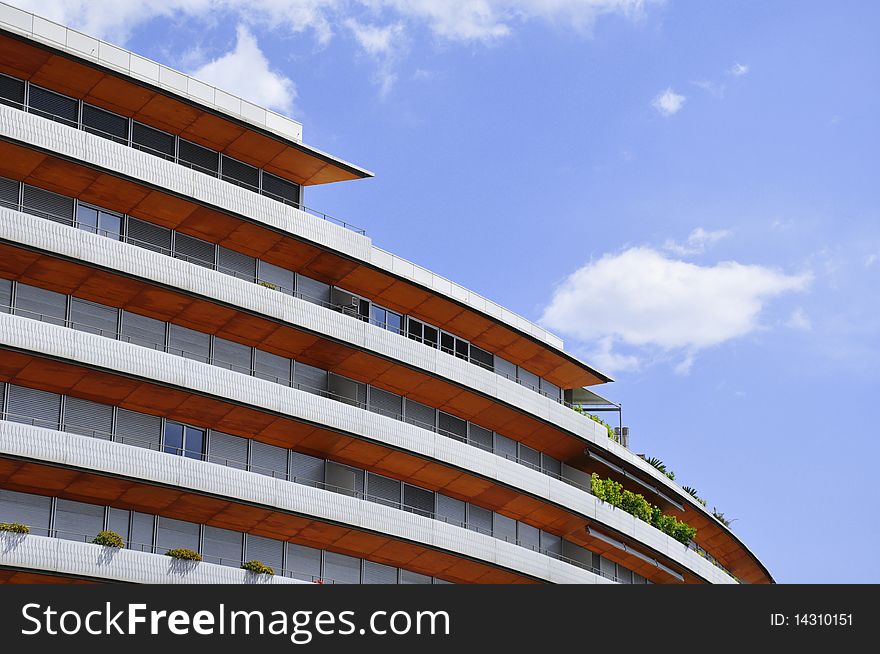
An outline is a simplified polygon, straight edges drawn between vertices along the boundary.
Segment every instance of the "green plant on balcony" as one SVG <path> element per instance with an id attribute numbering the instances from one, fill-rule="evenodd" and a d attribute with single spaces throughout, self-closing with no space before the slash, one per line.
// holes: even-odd
<path id="1" fill-rule="evenodd" d="M 615 438 L 614 429 L 599 417 L 586 411 L 586 410 L 576 404 L 572 407 L 575 411 L 587 417 L 597 423 L 605 427 L 607 431 L 609 438 L 613 439 Z"/>
<path id="2" fill-rule="evenodd" d="M 735 519 L 729 519 L 725 517 L 724 513 L 717 510 L 717 508 L 713 507 L 712 514 L 717 520 L 722 523 L 725 527 L 730 528 L 732 523 Z"/>
<path id="3" fill-rule="evenodd" d="M 123 538 L 116 532 L 108 530 L 100 531 L 91 543 L 114 548 L 124 549 L 125 545 Z"/>
<path id="4" fill-rule="evenodd" d="M 272 290 L 279 290 L 279 286 L 270 282 L 262 280 L 258 280 L 257 284 L 263 287 L 268 288 Z"/>
<path id="5" fill-rule="evenodd" d="M 634 516 L 650 524 L 685 545 L 695 537 L 696 529 L 680 521 L 676 517 L 664 514 L 660 508 L 650 503 L 641 495 L 624 489 L 621 483 L 609 478 L 601 479 L 597 473 L 593 473 L 591 477 L 591 491 L 599 499 L 615 507 L 620 508 Z"/>
<path id="6" fill-rule="evenodd" d="M 175 548 L 167 551 L 166 555 L 175 559 L 181 560 L 198 562 L 202 561 L 202 556 L 196 551 L 186 548 Z"/>
<path id="7" fill-rule="evenodd" d="M 240 568 L 256 574 L 274 575 L 274 569 L 258 560 L 251 560 L 242 564 Z"/>
<path id="8" fill-rule="evenodd" d="M 702 499 L 698 494 L 697 490 L 692 487 L 688 486 L 683 486 L 682 489 L 683 490 L 694 498 L 698 502 L 704 507 L 707 505 L 706 500 Z"/>
<path id="9" fill-rule="evenodd" d="M 15 523 L 0 523 L 0 532 L 4 532 L 18 534 L 29 534 L 29 527 L 21 523 L 13 522 Z"/>

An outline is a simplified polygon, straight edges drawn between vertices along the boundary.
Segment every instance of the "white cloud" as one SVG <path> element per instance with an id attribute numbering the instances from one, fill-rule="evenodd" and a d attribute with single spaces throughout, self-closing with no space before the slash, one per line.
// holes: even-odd
<path id="1" fill-rule="evenodd" d="M 296 31 L 313 29 L 323 42 L 332 36 L 331 25 L 357 15 L 392 15 L 416 24 L 424 24 L 437 35 L 450 40 L 467 41 L 491 41 L 511 35 L 515 26 L 536 19 L 551 21 L 570 29 L 588 31 L 599 17 L 609 14 L 617 14 L 632 20 L 642 18 L 646 5 L 660 0 L 138 0 L 11 0 L 12 4 L 59 22 L 74 26 L 96 36 L 124 41 L 134 27 L 156 17 L 178 17 L 213 20 L 224 14 L 231 14 L 238 22 L 255 23 Z"/>
<path id="2" fill-rule="evenodd" d="M 729 74 L 738 77 L 746 75 L 750 70 L 748 65 L 741 64 L 736 62 L 729 71 Z"/>
<path id="3" fill-rule="evenodd" d="M 871 253 L 865 257 L 864 263 L 865 267 L 871 267 L 877 263 L 880 258 L 880 253 Z"/>
<path id="4" fill-rule="evenodd" d="M 671 239 L 667 239 L 663 245 L 663 249 L 676 255 L 683 256 L 702 254 L 708 246 L 711 246 L 729 236 L 731 232 L 727 229 L 722 230 L 708 231 L 699 226 L 691 232 L 684 243 L 679 243 Z"/>
<path id="5" fill-rule="evenodd" d="M 723 98 L 726 91 L 726 86 L 723 84 L 716 83 L 709 80 L 702 79 L 704 80 L 696 80 L 691 82 L 691 84 L 705 91 L 716 98 Z"/>
<path id="6" fill-rule="evenodd" d="M 768 301 L 783 294 L 806 290 L 811 280 L 811 274 L 790 275 L 764 266 L 725 261 L 708 267 L 670 258 L 651 247 L 633 247 L 617 254 L 607 254 L 570 274 L 556 290 L 541 319 L 546 326 L 586 344 L 598 343 L 597 351 L 611 361 L 620 355 L 613 352 L 612 346 L 625 345 L 641 353 L 658 351 L 668 356 L 683 356 L 675 368 L 686 375 L 698 351 L 747 335 L 759 328 L 759 317 Z M 633 359 L 623 359 L 626 366 L 638 365 Z"/>
<path id="7" fill-rule="evenodd" d="M 810 331 L 812 328 L 812 323 L 810 319 L 802 308 L 798 308 L 794 310 L 785 324 L 790 328 L 801 331 Z"/>
<path id="8" fill-rule="evenodd" d="M 651 104 L 659 113 L 665 117 L 672 116 L 680 110 L 686 100 L 685 96 L 675 93 L 670 87 L 654 98 Z"/>
<path id="9" fill-rule="evenodd" d="M 399 56 L 407 47 L 404 25 L 400 22 L 382 26 L 362 23 L 350 18 L 345 20 L 345 25 L 350 31 L 359 45 L 376 63 L 376 72 L 373 78 L 380 90 L 380 96 L 387 97 L 397 79 L 397 75 L 394 71 L 394 65 Z"/>
<path id="10" fill-rule="evenodd" d="M 193 76 L 243 97 L 252 102 L 290 114 L 296 95 L 295 84 L 287 77 L 271 69 L 269 63 L 254 37 L 246 27 L 240 25 L 237 30 L 237 41 L 234 50 L 201 66 L 192 72 Z"/>

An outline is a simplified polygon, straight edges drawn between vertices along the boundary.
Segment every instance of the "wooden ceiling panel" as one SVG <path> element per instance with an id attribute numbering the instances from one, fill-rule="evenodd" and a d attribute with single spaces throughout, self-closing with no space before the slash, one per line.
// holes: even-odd
<path id="1" fill-rule="evenodd" d="M 198 204 L 191 213 L 178 223 L 177 227 L 180 231 L 213 243 L 223 244 L 230 235 L 236 231 L 240 225 L 241 221 L 230 215 L 213 210 Z M 230 243 L 234 245 L 235 241 Z"/>
<path id="2" fill-rule="evenodd" d="M 82 99 L 87 102 L 125 116 L 133 116 L 151 100 L 154 93 L 143 87 L 129 83 L 117 77 L 107 75 L 103 75 Z"/>
<path id="3" fill-rule="evenodd" d="M 87 188 L 83 189 L 80 195 L 80 200 L 123 213 L 130 213 L 150 194 L 150 190 L 142 186 L 105 174 L 99 174 Z"/>
<path id="4" fill-rule="evenodd" d="M 45 50 L 33 47 L 22 47 L 22 43 L 16 39 L 5 37 L 0 39 L 0 72 L 8 74 L 23 79 L 28 79 L 52 57 L 51 53 Z"/>
<path id="5" fill-rule="evenodd" d="M 66 57 L 58 56 L 50 56 L 29 79 L 34 84 L 50 88 L 66 95 L 80 98 L 88 94 L 91 89 L 97 84 L 104 75 L 101 71 L 78 64 Z"/>
<path id="6" fill-rule="evenodd" d="M 150 221 L 172 229 L 187 219 L 197 208 L 196 203 L 165 193 L 153 189 L 132 209 L 132 213 L 138 217 L 146 218 Z"/>
<path id="7" fill-rule="evenodd" d="M 213 114 L 202 112 L 179 133 L 181 137 L 212 149 L 222 152 L 244 132 L 244 128 Z"/>
<path id="8" fill-rule="evenodd" d="M 336 281 L 343 278 L 359 265 L 354 261 L 343 259 L 329 252 L 323 252 L 312 259 L 303 273 L 307 275 L 328 283 L 336 283 Z"/>
<path id="9" fill-rule="evenodd" d="M 171 97 L 156 93 L 132 116 L 135 120 L 175 134 L 180 134 L 199 117 L 202 112 L 194 106 L 185 103 Z"/>
<path id="10" fill-rule="evenodd" d="M 16 146 L 9 142 L 0 140 L 0 175 L 8 178 L 20 180 L 29 178 L 31 174 L 48 156 L 40 152 Z"/>
<path id="11" fill-rule="evenodd" d="M 41 163 L 32 170 L 26 181 L 31 184 L 62 194 L 78 196 L 93 183 L 100 173 L 98 171 L 81 166 L 71 166 L 67 162 L 51 157 L 45 157 Z"/>
<path id="12" fill-rule="evenodd" d="M 353 269 L 337 281 L 337 285 L 351 292 L 357 293 L 368 297 L 377 296 L 384 293 L 386 305 L 389 303 L 388 288 L 398 283 L 389 275 L 376 274 L 360 266 Z M 387 308 L 395 309 L 394 305 Z"/>
<path id="13" fill-rule="evenodd" d="M 287 149 L 285 145 L 279 141 L 252 131 L 244 131 L 241 135 L 229 144 L 225 149 L 226 154 L 249 164 L 259 167 L 266 161 L 270 161 Z"/>
<path id="14" fill-rule="evenodd" d="M 268 252 L 280 241 L 284 239 L 283 235 L 273 231 L 266 229 L 255 224 L 242 221 L 239 225 L 227 238 L 228 243 L 235 243 L 239 251 L 254 257 L 263 258 L 264 253 Z"/>

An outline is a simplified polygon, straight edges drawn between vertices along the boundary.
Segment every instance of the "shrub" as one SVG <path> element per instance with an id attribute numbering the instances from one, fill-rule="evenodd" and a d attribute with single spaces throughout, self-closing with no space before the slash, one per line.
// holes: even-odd
<path id="1" fill-rule="evenodd" d="M 573 406 L 572 408 L 577 412 L 589 418 L 595 422 L 605 427 L 607 431 L 609 438 L 613 439 L 615 438 L 614 429 L 599 417 L 588 412 L 584 409 L 579 406 Z"/>
<path id="2" fill-rule="evenodd" d="M 29 527 L 21 523 L 0 523 L 0 532 L 5 532 L 19 534 L 29 534 Z"/>
<path id="3" fill-rule="evenodd" d="M 257 282 L 258 284 L 259 285 L 272 290 L 279 290 L 279 287 L 277 285 L 267 281 L 266 281 L 261 280 Z"/>
<path id="4" fill-rule="evenodd" d="M 274 569 L 258 560 L 251 560 L 242 564 L 241 568 L 256 574 L 274 575 Z"/>
<path id="5" fill-rule="evenodd" d="M 602 479 L 594 472 L 591 477 L 591 490 L 598 499 L 620 508 L 637 518 L 646 522 L 686 545 L 696 534 L 696 529 L 691 527 L 672 516 L 664 514 L 660 508 L 650 503 L 643 495 L 624 490 L 622 484 L 610 478 Z"/>
<path id="6" fill-rule="evenodd" d="M 203 560 L 199 553 L 187 548 L 176 548 L 168 551 L 166 555 L 175 559 L 199 562 Z"/>
<path id="7" fill-rule="evenodd" d="M 108 547 L 123 549 L 125 546 L 123 538 L 116 532 L 108 530 L 105 530 L 98 533 L 92 543 Z"/>

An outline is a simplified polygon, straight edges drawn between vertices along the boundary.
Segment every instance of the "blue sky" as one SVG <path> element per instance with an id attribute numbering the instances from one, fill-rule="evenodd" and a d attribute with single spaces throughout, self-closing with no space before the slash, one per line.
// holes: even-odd
<path id="1" fill-rule="evenodd" d="M 634 450 L 658 457 L 734 522 L 734 529 L 782 582 L 879 582 L 880 533 L 873 508 L 878 451 L 880 339 L 880 160 L 880 48 L 878 3 L 728 2 L 605 0 L 363 0 L 149 0 L 143 3 L 45 0 L 12 2 L 117 42 L 258 102 L 271 105 L 303 122 L 305 141 L 375 171 L 377 178 L 306 190 L 306 204 L 366 228 L 375 243 L 473 288 L 564 336 L 567 349 L 616 376 L 602 391 L 622 403 Z"/>

